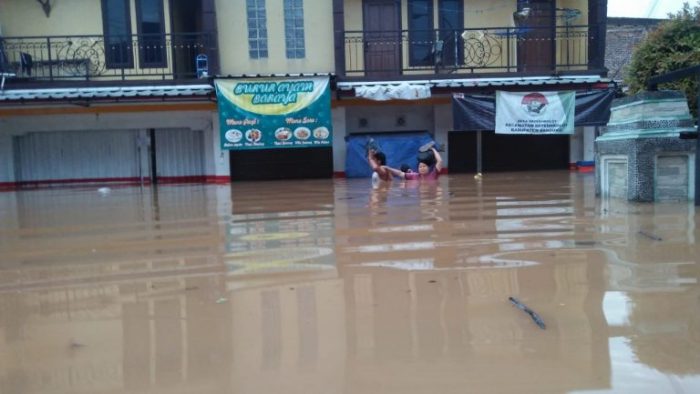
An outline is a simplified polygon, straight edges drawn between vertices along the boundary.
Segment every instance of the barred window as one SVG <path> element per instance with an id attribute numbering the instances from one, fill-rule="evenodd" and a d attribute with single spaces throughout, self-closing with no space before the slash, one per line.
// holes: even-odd
<path id="1" fill-rule="evenodd" d="M 285 35 L 286 51 L 286 57 L 292 59 L 305 58 L 304 22 L 303 11 L 303 0 L 284 0 Z"/>
<path id="2" fill-rule="evenodd" d="M 268 51 L 267 32 L 266 19 L 265 0 L 247 0 L 247 5 L 246 9 L 247 13 L 248 32 L 249 52 L 250 58 L 268 58 Z"/>

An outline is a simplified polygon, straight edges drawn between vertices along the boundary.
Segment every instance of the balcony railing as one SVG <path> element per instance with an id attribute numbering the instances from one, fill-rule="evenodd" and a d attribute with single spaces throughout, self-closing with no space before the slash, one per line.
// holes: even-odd
<path id="1" fill-rule="evenodd" d="M 587 70 L 594 61 L 589 55 L 589 49 L 596 38 L 589 32 L 596 31 L 590 26 L 570 26 L 548 27 L 515 27 L 420 31 L 414 30 L 388 31 L 344 31 L 345 76 L 350 77 L 389 77 L 398 75 L 445 74 L 456 73 L 508 73 L 521 72 L 544 73 Z"/>
<path id="2" fill-rule="evenodd" d="M 17 79 L 44 81 L 78 80 L 91 81 L 128 80 L 152 80 L 193 79 L 198 77 L 196 61 L 198 55 L 206 55 L 211 43 L 210 36 L 202 33 L 188 33 L 184 34 L 170 34 L 119 36 L 85 35 L 75 36 L 19 37 L 0 37 L 0 66 L 3 72 L 14 73 Z"/>

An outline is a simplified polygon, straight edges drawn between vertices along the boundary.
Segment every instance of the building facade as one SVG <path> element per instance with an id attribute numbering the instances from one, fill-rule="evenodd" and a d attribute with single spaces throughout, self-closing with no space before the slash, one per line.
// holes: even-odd
<path id="1" fill-rule="evenodd" d="M 604 58 L 607 0 L 514 0 L 452 0 L 122 0 L 39 2 L 8 0 L 0 3 L 0 64 L 3 82 L 0 98 L 0 185 L 4 189 L 47 184 L 83 182 L 215 182 L 282 177 L 328 177 L 347 173 L 349 142 L 379 133 L 391 138 L 420 132 L 448 145 L 444 157 L 451 172 L 476 170 L 477 130 L 454 130 L 452 94 L 491 95 L 496 91 L 555 90 L 589 91 L 610 89 Z M 328 77 L 331 87 L 332 147 L 241 151 L 223 149 L 214 84 L 215 79 L 294 79 L 304 76 Z M 572 136 L 504 136 L 485 129 L 480 137 L 484 170 L 505 170 L 563 168 L 593 156 L 594 126 L 578 126 Z"/>

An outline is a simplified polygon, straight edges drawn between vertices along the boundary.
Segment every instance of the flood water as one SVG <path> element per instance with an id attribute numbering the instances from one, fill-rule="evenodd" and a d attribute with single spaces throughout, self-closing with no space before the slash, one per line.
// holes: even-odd
<path id="1" fill-rule="evenodd" d="M 480 182 L 467 175 L 449 175 L 434 183 L 372 188 L 369 179 L 261 182 L 216 186 L 190 185 L 115 188 L 99 191 L 97 187 L 47 189 L 0 193 L 0 393 L 403 393 L 700 393 L 700 272 L 696 210 L 692 203 L 637 204 L 594 197 L 594 175 L 563 172 L 488 174 Z M 547 327 L 542 330 L 530 315 L 509 301 L 512 296 L 538 315 Z"/>

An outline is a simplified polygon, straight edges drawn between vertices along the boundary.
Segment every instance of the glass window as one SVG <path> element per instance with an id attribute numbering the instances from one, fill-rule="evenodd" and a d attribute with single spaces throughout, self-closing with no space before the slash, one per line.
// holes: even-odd
<path id="1" fill-rule="evenodd" d="M 105 59 L 107 68 L 129 68 L 133 67 L 133 49 L 131 33 L 129 4 L 129 0 L 102 0 L 103 29 L 105 42 Z"/>
<path id="2" fill-rule="evenodd" d="M 246 6 L 248 29 L 249 57 L 255 59 L 268 57 L 266 19 L 265 0 L 247 0 Z"/>
<path id="3" fill-rule="evenodd" d="M 162 0 L 136 0 L 136 7 L 139 39 L 138 37 L 139 49 L 139 63 L 141 68 L 166 67 L 165 52 L 165 33 L 163 11 L 163 4 Z"/>
<path id="4" fill-rule="evenodd" d="M 303 11 L 303 0 L 284 0 L 285 37 L 286 51 L 286 56 L 291 59 L 298 58 L 305 58 L 305 52 L 304 28 Z"/>
<path id="5" fill-rule="evenodd" d="M 433 27 L 433 8 L 432 4 L 433 0 L 409 0 L 408 4 L 409 54 L 410 66 L 428 66 L 433 64 L 433 52 L 434 34 Z"/>
<path id="6" fill-rule="evenodd" d="M 463 4 L 463 0 L 440 0 L 439 5 L 439 35 L 440 39 L 443 43 L 442 50 L 438 55 L 438 59 L 442 65 L 447 66 L 453 65 L 454 66 L 464 63 L 464 54 L 463 40 L 461 36 L 464 30 Z"/>

